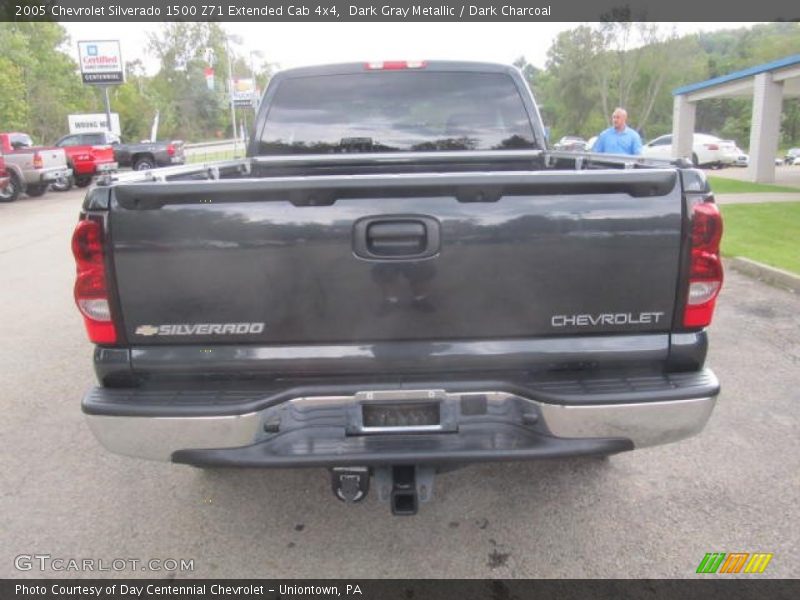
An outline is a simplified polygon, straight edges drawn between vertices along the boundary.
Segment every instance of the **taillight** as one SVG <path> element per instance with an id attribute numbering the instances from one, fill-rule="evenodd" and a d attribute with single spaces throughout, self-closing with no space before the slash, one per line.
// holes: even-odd
<path id="1" fill-rule="evenodd" d="M 393 70 L 416 69 L 425 68 L 427 64 L 425 61 L 379 61 L 375 62 L 370 62 L 365 64 L 365 69 L 370 70 Z"/>
<path id="2" fill-rule="evenodd" d="M 33 168 L 36 169 L 42 169 L 44 166 L 43 160 L 41 156 L 38 152 L 35 152 L 33 158 Z"/>
<path id="3" fill-rule="evenodd" d="M 175 147 L 171 142 L 167 147 L 166 149 L 168 156 L 173 156 L 175 153 Z"/>
<path id="4" fill-rule="evenodd" d="M 77 274 L 74 290 L 75 301 L 83 316 L 88 335 L 91 341 L 98 344 L 114 344 L 117 340 L 116 329 L 111 316 L 104 257 L 103 242 L 103 227 L 99 221 L 88 218 L 78 222 L 72 237 L 72 251 L 76 262 Z"/>
<path id="5" fill-rule="evenodd" d="M 723 278 L 723 271 L 720 255 L 720 244 L 722 233 L 722 219 L 718 208 L 713 201 L 701 202 L 693 206 L 691 230 L 691 257 L 688 294 L 684 316 L 684 327 L 704 327 L 711 323 L 717 297 L 721 289 Z"/>

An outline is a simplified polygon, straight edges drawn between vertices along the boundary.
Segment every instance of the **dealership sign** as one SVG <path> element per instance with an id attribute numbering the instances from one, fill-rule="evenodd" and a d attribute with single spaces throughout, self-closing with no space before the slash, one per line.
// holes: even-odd
<path id="1" fill-rule="evenodd" d="M 96 114 L 74 114 L 68 115 L 69 132 L 72 134 L 79 133 L 92 133 L 110 131 L 121 136 L 119 116 L 118 113 L 111 113 L 111 127 L 109 127 L 106 115 L 102 113 Z"/>
<path id="2" fill-rule="evenodd" d="M 235 107 L 251 107 L 255 105 L 258 92 L 256 88 L 254 79 L 234 79 L 232 83 L 232 98 Z"/>
<path id="3" fill-rule="evenodd" d="M 94 85 L 112 85 L 124 83 L 124 69 L 121 56 L 119 40 L 102 40 L 98 41 L 78 41 L 79 60 L 83 83 Z"/>

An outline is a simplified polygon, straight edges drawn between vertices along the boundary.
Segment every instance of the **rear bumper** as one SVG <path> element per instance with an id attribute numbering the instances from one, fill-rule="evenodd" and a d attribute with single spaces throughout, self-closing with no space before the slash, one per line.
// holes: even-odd
<path id="1" fill-rule="evenodd" d="M 64 167 L 60 167 L 58 168 L 53 168 L 41 170 L 36 170 L 34 178 L 35 182 L 42 183 L 50 183 L 72 175 L 72 169 Z"/>
<path id="2" fill-rule="evenodd" d="M 78 176 L 91 176 L 95 174 L 95 163 L 92 161 L 73 161 L 73 175 Z"/>
<path id="3" fill-rule="evenodd" d="M 95 161 L 76 161 L 73 163 L 74 167 L 74 174 L 77 176 L 92 176 L 112 172 L 118 170 L 118 163 L 114 161 L 101 162 Z"/>
<path id="4" fill-rule="evenodd" d="M 118 162 L 104 162 L 102 163 L 95 163 L 95 167 L 94 172 L 98 174 L 106 173 L 111 172 L 118 170 Z"/>
<path id="5" fill-rule="evenodd" d="M 111 452 L 137 457 L 206 466 L 278 467 L 464 463 L 613 453 L 680 440 L 701 432 L 713 409 L 720 386 L 712 372 L 705 370 L 691 374 L 566 381 L 527 388 L 495 382 L 449 384 L 444 388 L 399 387 L 328 395 L 299 388 L 278 393 L 129 390 L 93 388 L 82 402 L 92 433 Z M 366 429 L 358 424 L 363 404 L 417 400 L 435 398 L 441 406 L 441 425 L 435 428 L 413 427 L 397 431 Z"/>

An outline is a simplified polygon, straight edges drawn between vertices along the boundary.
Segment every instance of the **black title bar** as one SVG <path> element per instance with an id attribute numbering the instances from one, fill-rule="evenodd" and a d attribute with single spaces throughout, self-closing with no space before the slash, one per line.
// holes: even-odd
<path id="1" fill-rule="evenodd" d="M 464 21 L 521 22 L 641 21 L 662 22 L 724 21 L 731 22 L 800 21 L 800 4 L 795 0 L 760 0 L 756 2 L 721 2 L 689 0 L 496 0 L 462 0 L 419 2 L 408 0 L 200 0 L 51 0 L 2 0 L 1 21 L 132 21 L 206 21 L 233 22 L 240 21 L 343 22 L 347 21 L 424 22 Z"/>

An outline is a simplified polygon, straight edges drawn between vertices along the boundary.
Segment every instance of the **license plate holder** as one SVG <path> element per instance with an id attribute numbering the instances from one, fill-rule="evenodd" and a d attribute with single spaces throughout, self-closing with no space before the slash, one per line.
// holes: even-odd
<path id="1" fill-rule="evenodd" d="M 57 170 L 49 172 L 45 176 L 45 181 L 56 181 L 60 179 L 68 177 L 71 173 L 71 171 L 67 169 L 63 169 L 61 170 Z"/>
<path id="2" fill-rule="evenodd" d="M 348 416 L 347 434 L 355 435 L 407 433 L 431 433 L 453 431 L 457 431 L 457 419 L 454 405 L 447 400 L 444 390 L 415 390 L 413 391 L 389 391 L 363 392 L 356 394 L 355 402 Z"/>
<path id="3" fill-rule="evenodd" d="M 440 403 L 436 401 L 413 401 L 409 402 L 381 402 L 365 403 L 361 404 L 362 414 L 362 421 L 364 428 L 390 427 L 403 428 L 440 426 Z"/>

